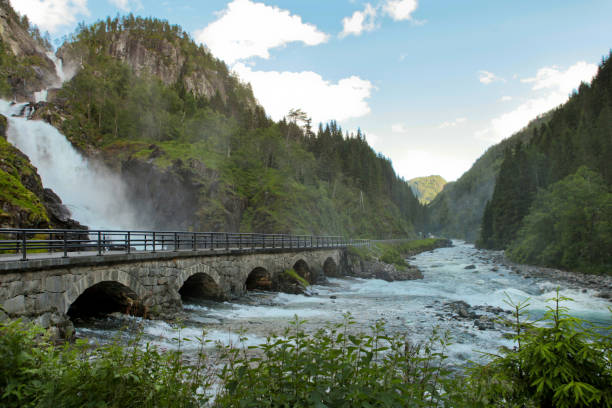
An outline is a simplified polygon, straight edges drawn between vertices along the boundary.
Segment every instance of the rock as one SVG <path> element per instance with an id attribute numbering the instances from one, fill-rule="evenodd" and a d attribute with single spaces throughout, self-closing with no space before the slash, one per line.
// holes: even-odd
<path id="1" fill-rule="evenodd" d="M 598 293 L 597 296 L 598 297 L 605 299 L 612 299 L 612 291 L 602 291 Z"/>
<path id="2" fill-rule="evenodd" d="M 472 264 L 470 265 L 469 265 L 464 268 L 465 270 L 469 270 L 476 269 L 476 266 Z"/>
<path id="3" fill-rule="evenodd" d="M 330 299 L 335 299 L 338 297 L 336 295 L 332 295 L 331 294 Z"/>

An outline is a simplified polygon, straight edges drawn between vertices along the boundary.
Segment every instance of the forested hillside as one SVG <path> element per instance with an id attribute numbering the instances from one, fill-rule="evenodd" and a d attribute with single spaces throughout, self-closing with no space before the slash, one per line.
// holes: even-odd
<path id="1" fill-rule="evenodd" d="M 100 159 L 121 174 L 128 187 L 130 198 L 149 220 L 151 228 L 338 234 L 373 237 L 410 236 L 422 225 L 424 210 L 405 181 L 396 175 L 389 160 L 374 153 L 361 132 L 349 136 L 334 122 L 313 129 L 309 119 L 298 109 L 292 109 L 280 123 L 270 120 L 255 99 L 249 85 L 243 83 L 204 47 L 197 45 L 178 27 L 159 20 L 130 17 L 108 19 L 89 26 L 82 26 L 58 51 L 68 69 L 77 72 L 61 89 L 49 93 L 49 102 L 38 104 L 34 118 L 45 120 L 57 127 L 84 155 Z"/>
<path id="2" fill-rule="evenodd" d="M 419 177 L 408 180 L 408 183 L 411 187 L 413 192 L 424 206 L 425 205 L 431 202 L 442 190 L 447 183 L 445 179 L 438 175 L 431 175 L 433 176 Z"/>
<path id="3" fill-rule="evenodd" d="M 545 114 L 530 122 L 525 128 L 509 138 L 491 147 L 473 164 L 471 168 L 456 181 L 447 183 L 442 190 L 428 206 L 429 221 L 427 229 L 435 234 L 467 240 L 474 243 L 478 238 L 486 202 L 490 200 L 495 186 L 495 181 L 502 163 L 505 150 L 520 142 L 526 142 L 531 139 L 536 128 L 549 120 L 551 114 Z"/>
<path id="4" fill-rule="evenodd" d="M 508 252 L 513 260 L 571 269 L 609 273 L 612 269 L 612 154 L 612 65 L 609 57 L 603 60 L 596 76 L 590 85 L 584 83 L 568 102 L 554 111 L 549 122 L 537 127 L 531 140 L 505 149 L 504 156 L 493 195 L 484 212 L 479 245 L 486 248 L 509 248 Z"/>

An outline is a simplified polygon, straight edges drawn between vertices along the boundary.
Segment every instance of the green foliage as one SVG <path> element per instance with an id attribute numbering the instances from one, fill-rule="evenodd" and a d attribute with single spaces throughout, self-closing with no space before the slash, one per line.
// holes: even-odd
<path id="1" fill-rule="evenodd" d="M 440 335 L 436 331 L 422 344 L 412 344 L 405 335 L 390 334 L 380 320 L 367 333 L 353 330 L 354 320 L 348 313 L 343 323 L 328 325 L 313 333 L 306 333 L 298 317 L 281 335 L 272 335 L 262 344 L 248 347 L 242 343 L 227 346 L 217 345 L 218 360 L 212 361 L 202 352 L 210 342 L 204 338 L 185 339 L 177 331 L 177 350 L 163 352 L 136 339 L 127 346 L 114 344 L 92 347 L 85 342 L 58 346 L 48 342 L 43 329 L 16 321 L 0 322 L 0 405 L 8 407 L 79 407 L 84 406 L 159 407 L 322 407 L 393 407 L 404 406 L 435 407 L 612 407 L 612 328 L 598 328 L 572 317 L 560 303 L 569 299 L 557 295 L 541 322 L 525 323 L 524 318 L 527 302 L 516 304 L 509 301 L 514 310 L 513 319 L 505 323 L 514 329 L 517 346 L 513 349 L 502 348 L 499 355 L 491 355 L 492 360 L 485 365 L 472 364 L 465 373 L 446 368 L 448 334 Z M 202 347 L 188 363 L 180 348 L 187 341 L 197 341 Z"/>
<path id="2" fill-rule="evenodd" d="M 151 346 L 142 344 L 136 339 L 127 347 L 114 344 L 92 348 L 84 341 L 71 345 L 55 346 L 47 341 L 41 329 L 16 321 L 0 323 L 0 404 L 4 407 L 161 407 L 199 407 L 208 399 L 198 388 L 207 389 L 211 377 L 203 372 L 203 354 L 194 365 L 185 365 L 181 350 L 163 353 Z"/>
<path id="3" fill-rule="evenodd" d="M 572 408 L 577 407 L 612 407 L 612 345 L 611 328 L 598 328 L 608 334 L 601 334 L 589 324 L 568 314 L 568 309 L 559 303 L 572 300 L 559 295 L 557 290 L 557 295 L 549 301 L 554 302 L 554 307 L 549 307 L 543 319 L 538 325 L 526 324 L 521 320 L 528 303 L 511 304 L 515 310 L 513 321 L 509 322 L 515 329 L 515 340 L 518 346 L 513 350 L 505 349 L 487 365 L 474 367 L 465 387 L 473 394 L 478 406 L 518 407 L 522 406 Z"/>
<path id="4" fill-rule="evenodd" d="M 383 322 L 378 322 L 369 333 L 353 333 L 350 327 L 354 322 L 348 314 L 344 323 L 330 326 L 309 335 L 304 332 L 297 317 L 283 336 L 272 336 L 263 344 L 248 349 L 228 348 L 224 357 L 228 362 L 221 373 L 223 387 L 216 401 L 216 407 L 382 407 L 415 406 L 431 407 L 441 406 L 444 397 L 441 391 L 447 381 L 448 370 L 444 368 L 444 352 L 449 339 L 436 333 L 423 345 L 413 345 L 403 336 L 386 335 Z"/>
<path id="5" fill-rule="evenodd" d="M 374 259 L 371 249 L 367 247 L 358 247 L 351 246 L 347 247 L 347 252 L 351 255 L 355 256 L 360 259 L 366 261 L 370 261 Z"/>
<path id="6" fill-rule="evenodd" d="M 297 281 L 304 287 L 306 287 L 310 286 L 310 283 L 296 272 L 293 268 L 284 271 L 285 274 Z"/>
<path id="7" fill-rule="evenodd" d="M 382 247 L 383 251 L 382 254 L 378 259 L 383 262 L 388 264 L 392 264 L 396 266 L 401 270 L 408 266 L 404 258 L 398 251 L 394 246 L 386 245 Z"/>
<path id="8" fill-rule="evenodd" d="M 447 182 L 445 179 L 438 175 L 432 175 L 434 176 L 423 177 L 419 177 L 408 180 L 407 182 L 411 187 L 413 192 L 424 206 L 425 205 L 431 202 L 443 189 Z"/>
<path id="9" fill-rule="evenodd" d="M 517 262 L 549 265 L 564 269 L 598 273 L 611 273 L 612 269 L 612 205 L 612 194 L 600 175 L 582 166 L 577 172 L 539 192 L 528 215 L 524 219 L 522 228 L 519 232 L 517 238 L 508 249 L 509 258 Z"/>
<path id="10" fill-rule="evenodd" d="M 492 197 L 485 209 L 480 238 L 478 243 L 481 247 L 500 249 L 511 247 L 510 252 L 515 259 L 550 266 L 569 268 L 579 268 L 585 271 L 600 272 L 610 269 L 609 249 L 611 237 L 610 226 L 611 221 L 609 195 L 612 178 L 610 159 L 612 151 L 612 63 L 609 57 L 601 62 L 598 73 L 590 86 L 583 83 L 566 104 L 560 107 L 552 113 L 549 121 L 536 128 L 529 143 L 516 145 L 506 150 Z M 586 201 L 584 208 L 578 198 L 563 192 L 566 187 Z M 541 189 L 549 189 L 546 193 L 537 193 Z M 588 166 L 589 172 L 581 167 Z"/>
<path id="11" fill-rule="evenodd" d="M 0 217 L 8 217 L 11 223 L 19 219 L 22 227 L 45 227 L 49 225 L 49 217 L 40 199 L 35 193 L 24 186 L 26 180 L 33 184 L 39 183 L 38 186 L 42 192 L 42 187 L 40 181 L 37 177 L 35 168 L 30 164 L 28 159 L 2 137 L 0 135 L 0 156 L 2 159 L 0 162 L 0 203 L 5 210 L 9 211 L 9 213 L 4 213 L 0 211 Z M 1 116 L 6 121 L 5 117 Z"/>
<path id="12" fill-rule="evenodd" d="M 199 208 L 192 217 L 193 229 L 234 229 L 238 218 L 240 231 L 387 237 L 414 235 L 414 227 L 422 224 L 424 210 L 405 181 L 396 175 L 389 160 L 375 153 L 367 143 L 364 134 L 347 135 L 334 121 L 314 133 L 307 117 L 298 114 L 288 115 L 289 119 L 274 124 L 256 104 L 249 87 L 230 74 L 225 64 L 213 58 L 207 50 L 197 45 L 178 27 L 156 19 L 138 18 L 131 16 L 101 21 L 89 27 L 82 25 L 61 52 L 75 60 L 83 59 L 83 67 L 72 80 L 65 84 L 58 97 L 58 110 L 66 119 L 61 122 L 62 132 L 82 150 L 101 149 L 114 168 L 129 160 L 138 160 L 152 164 L 161 170 L 189 174 L 197 182 L 208 176 L 205 169 L 213 169 L 219 174 L 213 191 L 207 187 L 212 182 L 203 180 Z M 175 84 L 164 82 L 152 72 L 138 72 L 114 55 L 112 44 L 127 40 L 136 47 L 142 47 L 171 72 L 181 71 Z M 193 82 L 193 75 L 200 75 L 215 85 L 215 94 L 209 97 L 188 91 L 185 84 Z M 187 61 L 181 68 L 165 58 L 159 50 L 171 47 Z M 221 225 L 226 217 L 231 219 L 231 225 Z M 229 202 L 240 210 L 226 208 Z"/>

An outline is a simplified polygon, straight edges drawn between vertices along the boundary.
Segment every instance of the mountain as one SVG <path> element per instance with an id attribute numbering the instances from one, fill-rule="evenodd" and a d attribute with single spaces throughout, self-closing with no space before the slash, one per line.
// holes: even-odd
<path id="1" fill-rule="evenodd" d="M 415 228 L 421 228 L 425 212 L 406 182 L 395 174 L 389 160 L 373 151 L 362 133 L 346 134 L 334 121 L 313 129 L 309 120 L 298 108 L 288 113 L 287 118 L 277 122 L 270 120 L 254 97 L 251 88 L 232 74 L 224 63 L 213 57 L 205 47 L 196 45 L 179 27 L 160 20 L 129 15 L 80 27 L 57 52 L 70 76 L 61 88 L 49 90 L 47 102 L 36 103 L 33 119 L 44 120 L 59 129 L 79 152 L 91 160 L 102 162 L 120 176 L 126 187 L 126 200 L 135 205 L 148 228 L 324 234 L 379 237 L 415 235 Z"/>
<path id="2" fill-rule="evenodd" d="M 35 92 L 50 86 L 59 80 L 55 72 L 55 65 L 48 55 L 51 49 L 49 42 L 42 37 L 36 27 L 31 27 L 27 17 L 20 17 L 12 8 L 7 0 L 0 0 L 0 96 L 18 101 L 24 101 L 33 100 Z"/>
<path id="3" fill-rule="evenodd" d="M 547 113 L 530 122 L 526 127 L 509 138 L 491 147 L 479 158 L 475 162 L 470 169 L 456 181 L 447 183 L 441 191 L 428 206 L 428 230 L 434 234 L 462 239 L 473 243 L 478 239 L 481 222 L 486 203 L 491 199 L 495 185 L 495 181 L 500 169 L 505 151 L 518 143 L 530 141 L 536 128 L 549 120 L 551 113 Z"/>
<path id="4" fill-rule="evenodd" d="M 569 269 L 579 269 L 586 272 L 609 273 L 612 269 L 612 142 L 612 53 L 607 59 L 603 59 L 597 74 L 590 85 L 583 83 L 567 102 L 552 112 L 550 120 L 534 129 L 533 136 L 529 141 L 506 148 L 491 200 L 486 205 L 478 245 L 487 248 L 506 249 L 513 260 Z"/>
<path id="5" fill-rule="evenodd" d="M 415 195 L 423 205 L 430 203 L 442 190 L 447 183 L 445 179 L 438 175 L 433 175 L 431 176 L 414 178 L 407 181 Z"/>

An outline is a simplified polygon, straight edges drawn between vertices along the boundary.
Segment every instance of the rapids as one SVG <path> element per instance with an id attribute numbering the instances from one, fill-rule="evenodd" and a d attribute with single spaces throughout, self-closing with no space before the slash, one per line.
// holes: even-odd
<path id="1" fill-rule="evenodd" d="M 513 347 L 513 342 L 503 336 L 508 330 L 498 323 L 482 331 L 475 323 L 476 320 L 488 322 L 507 314 L 511 308 L 505 302 L 506 294 L 515 302 L 529 300 L 528 311 L 532 319 L 541 317 L 551 303 L 546 303 L 555 293 L 556 286 L 560 286 L 561 294 L 575 300 L 564 305 L 571 308 L 572 314 L 601 325 L 612 325 L 612 314 L 606 309 L 611 305 L 608 301 L 594 297 L 593 289 L 571 289 L 558 282 L 518 275 L 493 260 L 493 252 L 478 250 L 462 241 L 454 241 L 455 246 L 420 254 L 409 260 L 423 271 L 424 280 L 391 282 L 351 278 L 331 279 L 328 285 L 313 286 L 313 296 L 259 292 L 228 302 L 218 303 L 207 301 L 185 304 L 182 329 L 163 321 L 144 320 L 137 318 L 116 316 L 77 325 L 77 336 L 90 338 L 91 342 L 105 342 L 117 335 L 129 338 L 139 328 L 143 329 L 143 339 L 164 348 L 175 348 L 177 336 L 194 339 L 206 331 L 206 338 L 216 342 L 238 344 L 241 336 L 248 338 L 246 345 L 258 344 L 270 333 L 281 334 L 295 315 L 305 320 L 304 328 L 312 332 L 327 323 L 341 322 L 345 313 L 350 312 L 355 321 L 354 330 L 366 330 L 379 319 L 385 319 L 387 330 L 405 334 L 412 342 L 425 341 L 436 327 L 450 332 L 453 342 L 448 351 L 451 363 L 460 364 L 468 360 L 480 360 L 484 358 L 481 352 L 495 352 L 499 346 Z M 187 342 L 180 346 L 188 351 L 199 349 L 199 342 Z M 463 306 L 469 316 L 463 317 L 456 312 Z M 127 323 L 132 329 L 118 330 Z M 473 264 L 476 269 L 464 269 Z"/>

